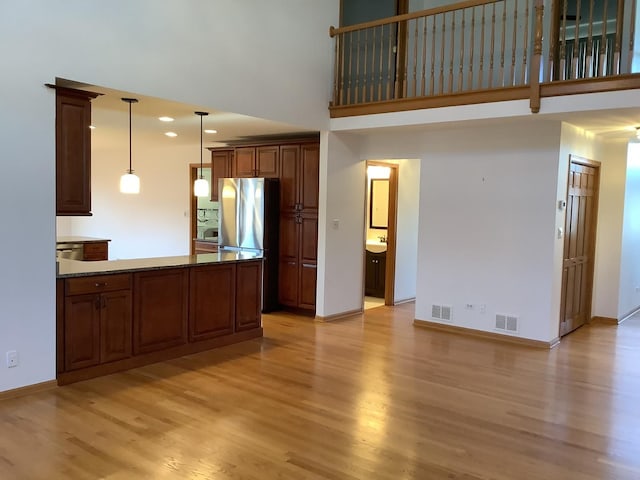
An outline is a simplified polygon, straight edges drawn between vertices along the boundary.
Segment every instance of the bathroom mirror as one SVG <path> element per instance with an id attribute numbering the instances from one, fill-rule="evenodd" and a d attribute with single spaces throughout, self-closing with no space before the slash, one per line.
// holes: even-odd
<path id="1" fill-rule="evenodd" d="M 376 229 L 388 229 L 388 223 L 389 179 L 371 179 L 370 183 L 369 228 Z"/>

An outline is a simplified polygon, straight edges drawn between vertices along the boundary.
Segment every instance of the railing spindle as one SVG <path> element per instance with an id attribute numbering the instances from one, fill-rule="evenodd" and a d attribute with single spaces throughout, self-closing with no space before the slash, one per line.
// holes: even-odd
<path id="1" fill-rule="evenodd" d="M 592 77 L 595 75 L 595 71 L 593 63 L 594 60 L 593 55 L 594 48 L 593 29 L 594 0 L 590 0 L 589 17 L 588 31 L 587 36 L 586 56 L 585 65 L 586 63 L 585 74 L 585 78 Z"/>
<path id="2" fill-rule="evenodd" d="M 355 103 L 360 103 L 360 35 L 361 31 L 358 29 L 358 33 L 356 45 L 356 71 L 355 92 Z"/>
<path id="3" fill-rule="evenodd" d="M 636 10 L 636 0 L 631 1 L 630 27 L 629 44 L 629 48 L 628 67 L 625 73 L 631 73 L 632 69 L 634 49 L 635 26 Z"/>
<path id="4" fill-rule="evenodd" d="M 616 24 L 615 45 L 614 49 L 613 70 L 612 74 L 619 75 L 621 70 L 620 62 L 621 58 L 622 44 L 622 37 L 624 6 L 624 0 L 618 0 L 617 8 L 616 13 Z"/>
<path id="5" fill-rule="evenodd" d="M 455 12 L 451 12 L 452 20 L 451 20 L 450 43 L 450 51 L 449 72 L 448 85 L 449 93 L 453 93 L 453 76 L 454 64 L 455 42 L 455 32 L 456 28 L 455 17 Z"/>
<path id="6" fill-rule="evenodd" d="M 393 72 L 393 66 L 396 62 L 393 62 L 393 53 L 395 46 L 395 38 L 393 24 L 389 24 L 388 45 L 388 54 L 387 77 L 386 100 L 390 100 L 392 95 L 393 80 L 395 76 Z"/>
<path id="7" fill-rule="evenodd" d="M 465 19 L 465 10 L 461 11 L 462 18 L 460 38 L 460 51 L 459 55 L 460 57 L 458 77 L 458 82 L 457 91 L 462 91 L 463 87 L 463 77 L 464 53 L 466 24 Z"/>
<path id="8" fill-rule="evenodd" d="M 493 8 L 492 16 L 491 37 L 490 59 L 489 80 L 489 88 L 492 88 L 493 84 L 494 65 L 495 47 L 495 43 L 496 11 L 496 5 L 494 2 L 492 6 Z"/>
<path id="9" fill-rule="evenodd" d="M 364 29 L 364 48 L 363 71 L 363 79 L 361 87 L 362 100 L 365 104 L 367 101 L 367 65 L 369 57 L 368 54 L 368 29 Z"/>
<path id="10" fill-rule="evenodd" d="M 514 19 L 513 23 L 512 42 L 512 53 L 511 66 L 508 85 L 512 86 L 516 83 L 515 78 L 516 53 L 517 39 L 518 12 L 518 5 L 519 1 L 517 0 L 515 2 Z"/>
<path id="11" fill-rule="evenodd" d="M 445 50 L 445 45 L 446 31 L 445 14 L 442 14 L 442 22 L 441 45 L 440 67 L 439 86 L 439 93 L 442 94 L 444 86 L 444 72 Z"/>
<path id="12" fill-rule="evenodd" d="M 421 87 L 421 96 L 425 96 L 426 80 L 426 67 L 427 37 L 427 31 L 428 17 L 423 17 L 423 33 L 422 56 L 422 64 Z"/>
<path id="13" fill-rule="evenodd" d="M 349 32 L 349 50 L 350 48 L 349 55 L 349 78 L 347 86 L 347 104 L 351 104 L 352 79 L 353 75 L 352 63 L 354 43 L 353 42 L 353 32 Z"/>
<path id="14" fill-rule="evenodd" d="M 501 31 L 501 41 L 500 64 L 499 80 L 498 85 L 504 88 L 505 64 L 506 35 L 506 1 L 503 5 L 503 9 Z"/>
<path id="15" fill-rule="evenodd" d="M 560 66 L 560 71 L 559 80 L 566 80 L 566 52 L 567 48 L 566 39 L 567 14 L 568 6 L 568 0 L 563 0 L 563 12 L 561 22 L 561 31 L 562 37 L 560 43 L 560 58 L 559 62 Z"/>
<path id="16" fill-rule="evenodd" d="M 432 95 L 434 94 L 435 84 L 435 63 L 436 29 L 436 16 L 433 16 L 432 30 L 431 53 L 431 68 L 430 83 L 430 87 L 429 94 Z"/>
<path id="17" fill-rule="evenodd" d="M 478 81 L 478 89 L 481 89 L 483 86 L 484 64 L 485 41 L 486 9 L 486 5 L 482 5 L 482 17 L 481 38 L 480 47 L 481 49 L 479 62 Z"/>
<path id="18" fill-rule="evenodd" d="M 340 39 L 341 35 L 338 35 L 335 40 L 334 53 L 335 57 L 334 66 L 334 75 L 333 96 L 334 102 L 337 101 L 339 102 L 340 94 L 340 76 L 339 47 Z"/>
<path id="19" fill-rule="evenodd" d="M 470 56 L 468 82 L 468 87 L 471 91 L 474 89 L 473 80 L 473 66 L 475 55 L 474 57 L 475 35 L 475 15 L 476 9 L 474 6 L 472 9 L 471 30 L 470 43 L 471 43 L 470 50 Z"/>
<path id="20" fill-rule="evenodd" d="M 580 11 L 581 1 L 576 1 L 576 14 L 574 40 L 574 52 L 573 57 L 571 63 L 571 78 L 579 78 L 578 63 L 579 58 L 580 54 Z"/>
<path id="21" fill-rule="evenodd" d="M 530 97 L 530 108 L 533 113 L 538 113 L 540 109 L 540 84 L 539 86 L 540 69 L 542 58 L 543 19 L 544 5 L 544 0 L 535 0 L 535 20 L 534 41 L 530 83 L 531 90 Z"/>
<path id="22" fill-rule="evenodd" d="M 524 85 L 526 77 L 527 71 L 527 59 L 529 40 L 529 35 L 528 31 L 529 23 L 529 0 L 525 0 L 525 18 L 524 25 L 523 48 L 523 59 L 521 77 L 520 83 Z"/>
<path id="23" fill-rule="evenodd" d="M 604 0 L 603 12 L 602 17 L 602 35 L 600 43 L 599 56 L 598 76 L 603 76 L 604 72 L 605 72 L 604 67 L 606 60 L 607 33 L 607 0 Z"/>
<path id="24" fill-rule="evenodd" d="M 383 74 L 384 70 L 383 66 L 384 40 L 384 24 L 380 28 L 380 45 L 379 68 L 380 72 L 377 93 L 377 99 L 378 101 L 382 100 L 382 87 L 384 79 L 383 78 Z"/>
<path id="25" fill-rule="evenodd" d="M 415 25 L 414 28 L 414 47 L 413 64 L 414 62 L 413 69 L 413 97 L 417 96 L 417 79 L 418 57 L 418 19 L 414 19 L 413 21 Z"/>

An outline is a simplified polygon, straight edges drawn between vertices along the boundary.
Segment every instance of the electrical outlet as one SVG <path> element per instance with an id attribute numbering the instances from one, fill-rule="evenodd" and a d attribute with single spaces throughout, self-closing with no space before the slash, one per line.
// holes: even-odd
<path id="1" fill-rule="evenodd" d="M 485 312 L 486 314 L 486 305 L 484 304 L 480 304 L 479 309 L 480 313 L 484 314 Z"/>
<path id="2" fill-rule="evenodd" d="M 17 367 L 19 362 L 18 359 L 18 352 L 14 350 L 12 350 L 6 352 L 6 363 L 8 368 L 10 368 Z"/>
<path id="3" fill-rule="evenodd" d="M 636 286 L 635 288 L 635 292 L 638 293 L 640 293 L 640 286 Z"/>

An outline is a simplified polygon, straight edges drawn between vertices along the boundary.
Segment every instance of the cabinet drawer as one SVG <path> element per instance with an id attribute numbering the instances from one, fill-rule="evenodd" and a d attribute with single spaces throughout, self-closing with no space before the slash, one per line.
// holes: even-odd
<path id="1" fill-rule="evenodd" d="M 100 242 L 98 243 L 85 243 L 83 247 L 84 251 L 83 258 L 86 261 L 108 260 L 108 244 L 105 242 Z"/>
<path id="2" fill-rule="evenodd" d="M 65 286 L 65 295 L 71 295 L 95 293 L 110 291 L 129 289 L 131 288 L 131 278 L 130 274 L 118 274 L 116 275 L 107 275 L 83 277 L 67 279 Z"/>

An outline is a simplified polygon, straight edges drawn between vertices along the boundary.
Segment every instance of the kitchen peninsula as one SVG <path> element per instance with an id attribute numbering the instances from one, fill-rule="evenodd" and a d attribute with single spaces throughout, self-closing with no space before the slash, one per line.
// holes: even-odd
<path id="1" fill-rule="evenodd" d="M 262 257 L 254 254 L 222 251 L 216 253 L 196 255 L 124 260 L 85 262 L 60 258 L 57 264 L 57 380 L 60 385 L 128 369 L 262 336 L 260 309 L 261 299 Z"/>

